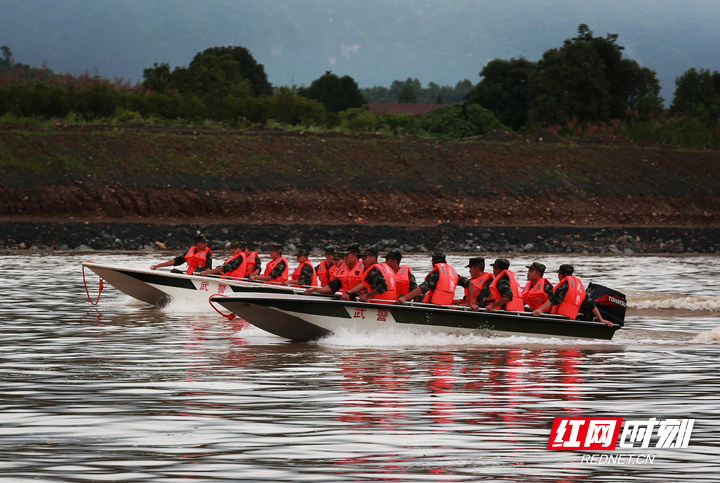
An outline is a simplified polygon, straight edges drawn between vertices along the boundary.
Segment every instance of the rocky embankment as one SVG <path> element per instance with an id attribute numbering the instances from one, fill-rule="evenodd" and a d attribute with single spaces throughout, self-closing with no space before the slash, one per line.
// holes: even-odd
<path id="1" fill-rule="evenodd" d="M 191 245 L 195 234 L 200 232 L 206 235 L 213 250 L 228 249 L 230 241 L 237 240 L 247 241 L 259 251 L 269 251 L 270 243 L 281 243 L 290 255 L 297 247 L 306 247 L 320 254 L 327 244 L 343 246 L 353 243 L 375 247 L 381 250 L 398 249 L 408 253 L 421 253 L 431 251 L 491 253 L 495 252 L 592 253 L 720 253 L 720 228 L 693 228 L 639 227 L 611 228 L 583 227 L 474 227 L 445 224 L 429 227 L 403 227 L 384 225 L 313 225 L 237 224 L 175 225 L 144 223 L 33 222 L 1 222 L 0 249 L 119 250 L 165 250 L 179 253 Z"/>
<path id="2" fill-rule="evenodd" d="M 244 131 L 108 126 L 71 127 L 59 126 L 50 130 L 0 127 L 0 247 L 124 249 L 186 247 L 196 231 L 209 232 L 217 246 L 240 237 L 261 246 L 271 242 L 318 247 L 330 242 L 342 244 L 352 241 L 409 250 L 591 252 L 718 252 L 718 230 L 720 226 L 720 152 L 712 150 L 662 146 L 640 146 L 616 138 L 573 144 L 546 133 L 523 136 L 492 133 L 483 138 L 452 142 L 411 138 L 390 138 L 377 135 L 346 136 L 335 133 L 314 134 L 263 129 Z"/>

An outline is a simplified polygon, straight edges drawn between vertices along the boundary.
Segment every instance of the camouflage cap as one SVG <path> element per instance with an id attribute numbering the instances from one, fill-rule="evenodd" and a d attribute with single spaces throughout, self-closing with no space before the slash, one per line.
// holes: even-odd
<path id="1" fill-rule="evenodd" d="M 337 246 L 333 245 L 327 245 L 325 248 L 325 254 L 330 254 L 334 256 L 336 256 L 338 253 L 339 249 Z"/>
<path id="2" fill-rule="evenodd" d="M 360 254 L 362 251 L 359 245 L 355 244 L 346 247 L 344 253 L 353 253 Z"/>
<path id="3" fill-rule="evenodd" d="M 378 250 L 374 248 L 368 248 L 364 250 L 363 250 L 361 254 L 362 257 L 369 256 L 373 256 L 377 258 L 379 254 Z"/>
<path id="4" fill-rule="evenodd" d="M 393 259 L 399 262 L 402 260 L 402 254 L 397 250 L 389 250 L 385 256 L 385 259 Z"/>
<path id="5" fill-rule="evenodd" d="M 572 265 L 566 264 L 562 264 L 556 272 L 565 275 L 572 275 L 574 272 L 574 268 Z"/>
<path id="6" fill-rule="evenodd" d="M 490 266 L 497 267 L 502 270 L 506 270 L 509 268 L 510 264 L 509 260 L 503 258 L 499 258 L 495 260 L 495 262 Z"/>
<path id="7" fill-rule="evenodd" d="M 278 251 L 282 252 L 283 250 L 283 246 L 280 244 L 275 243 L 270 245 L 270 250 L 273 251 L 277 250 Z"/>
<path id="8" fill-rule="evenodd" d="M 530 265 L 526 266 L 526 268 L 535 270 L 539 271 L 543 275 L 547 267 L 545 265 L 537 262 L 534 262 Z"/>
<path id="9" fill-rule="evenodd" d="M 432 262 L 435 263 L 446 263 L 446 256 L 444 252 L 434 252 L 432 255 Z"/>
<path id="10" fill-rule="evenodd" d="M 195 243 L 200 242 L 207 242 L 207 240 L 205 236 L 201 234 L 197 234 L 194 238 Z"/>
<path id="11" fill-rule="evenodd" d="M 305 257 L 309 256 L 309 250 L 308 250 L 304 248 L 301 248 L 297 250 L 296 256 L 305 256 Z"/>
<path id="12" fill-rule="evenodd" d="M 230 243 L 230 248 L 235 248 L 244 249 L 246 246 L 247 248 L 247 243 L 242 241 L 234 241 Z"/>
<path id="13" fill-rule="evenodd" d="M 465 268 L 473 267 L 473 266 L 477 267 L 481 267 L 484 268 L 485 264 L 485 259 L 482 257 L 475 257 L 469 259 L 469 263 L 468 264 Z"/>

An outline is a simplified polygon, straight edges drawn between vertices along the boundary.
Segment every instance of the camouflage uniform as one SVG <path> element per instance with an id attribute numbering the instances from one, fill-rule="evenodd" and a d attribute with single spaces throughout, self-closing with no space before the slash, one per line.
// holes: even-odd
<path id="1" fill-rule="evenodd" d="M 387 284 L 383 275 L 381 271 L 376 266 L 370 269 L 365 278 L 365 280 L 370 286 L 372 290 L 376 290 L 378 294 L 382 294 L 388 290 Z"/>
<path id="2" fill-rule="evenodd" d="M 413 273 L 412 272 L 408 270 L 409 289 L 408 293 L 418 287 L 416 280 Z"/>
<path id="3" fill-rule="evenodd" d="M 484 298 L 490 297 L 490 291 L 489 289 L 490 285 L 493 281 L 492 277 L 488 277 L 488 278 L 485 282 L 481 288 L 480 292 L 475 294 L 475 302 L 482 303 Z M 471 284 L 471 279 L 466 277 L 460 276 L 458 280 L 458 286 L 468 289 Z"/>
<path id="4" fill-rule="evenodd" d="M 435 289 L 440 276 L 439 271 L 433 269 L 425 278 L 423 282 L 419 286 L 423 294 L 424 294 L 430 290 L 434 290 Z"/>
<path id="5" fill-rule="evenodd" d="M 236 269 L 244 262 L 245 258 L 245 254 L 241 252 L 241 256 L 235 258 L 224 264 L 223 265 L 223 273 L 228 273 Z"/>
<path id="6" fill-rule="evenodd" d="M 275 279 L 281 276 L 282 276 L 283 273 L 287 266 L 286 262 L 284 261 L 280 261 L 271 271 L 269 275 L 271 279 Z"/>
<path id="7" fill-rule="evenodd" d="M 558 305 L 564 301 L 568 288 L 568 283 L 563 283 L 548 297 L 551 303 L 551 307 Z M 585 298 L 581 305 L 580 304 L 579 312 L 583 314 L 591 314 L 593 310 L 596 306 L 595 302 L 590 298 L 589 294 L 586 293 Z"/>
<path id="8" fill-rule="evenodd" d="M 197 272 L 199 271 L 208 270 L 212 269 L 212 254 L 209 250 L 206 257 L 206 267 L 200 266 L 196 267 L 195 271 Z M 186 263 L 185 258 L 190 250 L 189 248 L 184 254 L 174 258 L 173 261 L 174 261 L 173 266 L 178 266 Z"/>
<path id="9" fill-rule="evenodd" d="M 496 288 L 502 297 L 507 297 L 510 302 L 513 298 L 513 294 L 512 290 L 510 286 L 510 281 L 508 275 L 504 273 L 498 280 L 496 284 Z"/>
<path id="10" fill-rule="evenodd" d="M 310 285 L 312 282 L 313 269 L 310 265 L 304 264 L 298 277 L 299 285 Z"/>

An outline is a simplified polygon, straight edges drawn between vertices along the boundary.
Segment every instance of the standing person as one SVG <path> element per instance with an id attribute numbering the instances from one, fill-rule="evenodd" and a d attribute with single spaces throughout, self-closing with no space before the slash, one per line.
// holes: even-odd
<path id="1" fill-rule="evenodd" d="M 342 296 L 343 300 L 349 300 L 353 294 L 357 294 L 362 290 L 366 291 L 357 298 L 364 302 L 369 302 L 391 304 L 396 300 L 396 287 L 394 273 L 391 268 L 384 263 L 377 263 L 378 251 L 372 248 L 363 251 L 361 255 L 362 259 L 362 263 L 365 268 L 360 283 L 348 291 Z"/>
<path id="2" fill-rule="evenodd" d="M 337 269 L 337 265 L 335 261 L 338 256 L 338 248 L 329 244 L 325 249 L 325 255 L 326 259 L 320 262 L 318 266 L 315 268 L 320 286 L 323 287 L 327 285 L 334 277 Z"/>
<path id="3" fill-rule="evenodd" d="M 591 313 L 600 321 L 609 326 L 613 326 L 612 322 L 604 320 L 594 302 L 591 300 L 579 278 L 573 276 L 574 270 L 574 266 L 567 264 L 562 264 L 557 271 L 559 282 L 554 288 L 554 292 L 544 304 L 537 309 L 533 311 L 533 315 L 538 316 L 546 309 L 552 307 L 551 313 L 563 315 L 571 319 L 576 320 L 578 312 Z"/>
<path id="4" fill-rule="evenodd" d="M 521 294 L 524 302 L 533 311 L 537 309 L 543 305 L 553 293 L 553 285 L 543 276 L 546 269 L 545 265 L 534 261 L 531 265 L 527 266 L 528 270 L 527 277 L 527 282 Z M 549 310 L 549 308 L 544 310 Z"/>
<path id="5" fill-rule="evenodd" d="M 493 280 L 493 274 L 485 271 L 485 259 L 482 257 L 469 258 L 469 262 L 466 268 L 469 268 L 470 275 L 470 279 L 460 276 L 457 284 L 465 289 L 465 295 L 463 299 L 453 300 L 453 304 L 473 306 L 478 298 L 481 301 L 490 295 L 489 287 Z"/>
<path id="6" fill-rule="evenodd" d="M 290 280 L 282 283 L 285 285 L 295 285 L 318 286 L 318 279 L 315 268 L 311 264 L 308 259 L 309 253 L 308 249 L 298 249 L 296 256 L 296 258 L 298 265 L 293 272 Z"/>
<path id="7" fill-rule="evenodd" d="M 307 294 L 316 293 L 333 294 L 340 290 L 344 293 L 348 291 L 359 284 L 364 272 L 364 267 L 359 258 L 361 251 L 359 245 L 350 245 L 345 249 L 344 262 L 337 269 L 335 277 L 329 284 L 324 287 L 311 287 L 304 292 Z"/>
<path id="8" fill-rule="evenodd" d="M 428 274 L 422 284 L 405 295 L 398 297 L 396 303 L 402 304 L 424 293 L 423 302 L 441 305 L 451 305 L 454 298 L 455 290 L 459 278 L 455 269 L 446 263 L 446 255 L 442 252 L 435 252 L 432 256 L 431 261 L 433 268 Z"/>
<path id="9" fill-rule="evenodd" d="M 187 263 L 187 268 L 184 273 L 189 274 L 206 270 L 212 269 L 212 252 L 208 246 L 206 238 L 199 233 L 194 239 L 195 245 L 189 248 L 184 254 L 167 261 L 150 266 L 151 270 L 155 270 L 161 267 L 182 265 L 183 263 Z M 183 273 L 179 270 L 173 269 L 173 273 Z"/>
<path id="10" fill-rule="evenodd" d="M 524 311 L 524 304 L 520 292 L 519 284 L 514 273 L 509 270 L 510 263 L 507 259 L 499 258 L 492 264 L 494 279 L 489 287 L 490 296 L 482 300 L 486 305 L 486 312 L 492 312 L 496 309 L 515 311 Z"/>
<path id="11" fill-rule="evenodd" d="M 240 279 L 244 278 L 246 269 L 246 259 L 240 242 L 231 242 L 230 249 L 231 256 L 226 259 L 223 264 L 214 269 L 204 270 L 199 273 L 199 275 L 204 276 L 212 274 L 220 274 L 220 278 L 229 278 Z"/>
<path id="12" fill-rule="evenodd" d="M 247 262 L 246 265 L 246 270 L 245 277 L 248 277 L 253 274 L 256 275 L 260 275 L 262 266 L 258 253 L 250 250 L 248 242 L 240 242 L 241 247 L 243 248 L 245 257 Z"/>
<path id="13" fill-rule="evenodd" d="M 282 245 L 278 244 L 272 244 L 270 254 L 271 259 L 267 265 L 263 275 L 258 275 L 252 274 L 247 278 L 251 281 L 257 280 L 260 281 L 281 283 L 288 280 L 289 266 L 287 259 L 282 256 Z"/>
<path id="14" fill-rule="evenodd" d="M 396 250 L 389 250 L 385 257 L 385 262 L 387 266 L 391 268 L 394 274 L 396 289 L 398 295 L 405 295 L 418 287 L 416 280 L 408 265 L 400 265 L 402 258 L 402 254 Z"/>

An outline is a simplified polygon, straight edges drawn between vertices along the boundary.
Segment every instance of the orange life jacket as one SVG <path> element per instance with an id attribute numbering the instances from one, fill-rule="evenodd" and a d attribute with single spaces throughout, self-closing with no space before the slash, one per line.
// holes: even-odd
<path id="1" fill-rule="evenodd" d="M 480 292 L 488 279 L 493 279 L 493 274 L 489 272 L 483 272 L 483 274 L 478 277 L 470 279 L 471 283 L 473 284 L 474 290 L 474 296 L 476 297 Z M 465 302 L 475 302 L 468 300 L 469 293 L 467 288 L 464 289 L 465 295 Z"/>
<path id="2" fill-rule="evenodd" d="M 197 267 L 201 266 L 206 267 L 206 261 L 208 253 L 212 255 L 211 250 L 207 247 L 201 251 L 197 252 L 196 246 L 192 246 L 188 251 L 184 257 L 188 267 L 185 273 L 188 274 L 192 274 Z"/>
<path id="3" fill-rule="evenodd" d="M 299 280 L 303 265 L 309 265 L 312 270 L 312 276 L 310 284 L 312 286 L 318 286 L 318 279 L 315 268 L 312 265 L 308 260 L 307 260 L 302 263 L 298 265 L 292 274 L 292 280 Z"/>
<path id="4" fill-rule="evenodd" d="M 371 269 L 374 267 L 378 268 L 385 280 L 388 289 L 384 292 L 385 293 L 373 295 L 370 301 L 376 303 L 390 304 L 394 303 L 397 297 L 395 278 L 393 270 L 384 263 L 376 263 L 365 270 L 360 281 L 368 292 L 373 289 L 367 280 L 367 277 Z"/>
<path id="5" fill-rule="evenodd" d="M 358 285 L 361 281 L 362 276 L 364 272 L 364 268 L 362 262 L 358 261 L 356 265 L 350 270 L 345 262 L 337 269 L 335 277 L 341 282 L 343 292 L 346 292 Z"/>
<path id="6" fill-rule="evenodd" d="M 410 282 L 409 278 L 410 272 L 410 268 L 407 266 L 400 266 L 398 271 L 394 273 L 394 277 L 395 281 L 397 294 L 406 295 L 410 290 Z"/>
<path id="7" fill-rule="evenodd" d="M 288 260 L 284 257 L 280 257 L 267 263 L 267 265 L 265 270 L 264 275 L 269 276 L 275 266 L 279 264 L 283 260 L 285 263 L 285 268 L 280 276 L 269 281 L 274 282 L 283 282 L 288 280 L 289 269 Z"/>
<path id="8" fill-rule="evenodd" d="M 533 287 L 532 282 L 528 281 L 521 294 L 523 300 L 531 309 L 536 310 L 546 302 L 549 297 L 544 288 L 547 281 L 545 278 L 541 278 Z"/>
<path id="9" fill-rule="evenodd" d="M 438 270 L 439 276 L 435 289 L 429 290 L 423 298 L 423 302 L 427 303 L 431 303 L 439 305 L 451 305 L 453 301 L 458 280 L 458 275 L 455 269 L 446 263 L 438 263 L 430 273 Z"/>
<path id="10" fill-rule="evenodd" d="M 224 264 L 228 263 L 232 260 L 236 259 L 239 257 L 244 257 L 242 263 L 235 269 L 229 272 L 221 274 L 219 278 L 233 278 L 240 279 L 244 278 L 246 271 L 247 258 L 245 257 L 243 252 L 238 254 L 230 257 L 225 260 Z"/>
<path id="11" fill-rule="evenodd" d="M 489 287 L 490 291 L 490 296 L 493 300 L 493 302 L 500 300 L 502 296 L 499 292 L 496 286 L 498 282 L 502 277 L 503 275 L 507 274 L 513 297 L 511 301 L 500 307 L 502 310 L 515 311 L 524 311 L 524 303 L 521 295 L 518 281 L 514 273 L 508 270 L 503 270 L 494 280 Z"/>
<path id="12" fill-rule="evenodd" d="M 317 268 L 316 273 L 321 287 L 326 286 L 334 277 L 337 270 L 337 267 L 333 262 L 328 270 L 327 265 L 327 259 L 320 262 Z"/>
<path id="13" fill-rule="evenodd" d="M 251 252 L 243 254 L 246 256 L 246 271 L 244 276 L 249 275 L 255 271 L 256 262 L 258 258 L 257 252 Z"/>
<path id="14" fill-rule="evenodd" d="M 568 284 L 567 292 L 562 302 L 558 305 L 552 307 L 551 313 L 563 315 L 572 319 L 576 319 L 578 311 L 586 296 L 586 291 L 581 281 L 577 277 L 571 276 L 567 276 L 554 287 L 555 292 L 564 283 Z"/>

